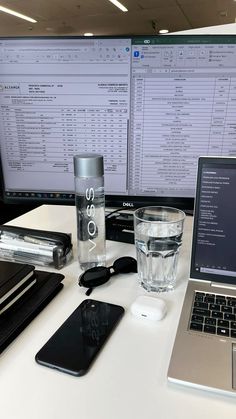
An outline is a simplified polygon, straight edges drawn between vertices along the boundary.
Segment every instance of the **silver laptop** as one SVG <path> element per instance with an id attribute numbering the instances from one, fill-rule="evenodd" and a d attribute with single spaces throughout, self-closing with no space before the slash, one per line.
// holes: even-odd
<path id="1" fill-rule="evenodd" d="M 204 389 L 236 395 L 236 158 L 232 157 L 199 157 L 194 219 L 190 277 L 179 323 L 168 371 L 168 379 L 173 382 Z"/>

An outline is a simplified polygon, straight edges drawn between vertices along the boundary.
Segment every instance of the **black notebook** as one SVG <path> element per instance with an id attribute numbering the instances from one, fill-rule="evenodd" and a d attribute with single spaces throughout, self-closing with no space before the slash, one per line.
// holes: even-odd
<path id="1" fill-rule="evenodd" d="M 4 296 L 4 300 L 0 305 L 0 315 L 6 310 L 7 310 L 19 299 L 33 287 L 36 283 L 36 277 L 34 273 L 33 274 L 29 279 L 28 279 L 21 284 L 17 289 L 13 289 L 8 293 Z"/>
<path id="2" fill-rule="evenodd" d="M 6 348 L 33 319 L 55 296 L 64 286 L 61 282 L 65 277 L 61 274 L 39 271 L 35 270 L 36 283 L 20 298 L 8 309 L 3 312 L 0 316 L 0 353 Z"/>
<path id="3" fill-rule="evenodd" d="M 0 307 L 3 305 L 5 301 L 10 301 L 11 296 L 16 297 L 17 291 L 22 292 L 24 287 L 28 287 L 30 283 L 34 280 L 34 271 L 35 267 L 32 265 L 16 263 L 14 262 L 0 261 Z"/>

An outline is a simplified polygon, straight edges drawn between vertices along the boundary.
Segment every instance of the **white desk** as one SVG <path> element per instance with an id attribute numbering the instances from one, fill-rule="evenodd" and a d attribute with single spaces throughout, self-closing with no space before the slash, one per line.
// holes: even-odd
<path id="1" fill-rule="evenodd" d="M 77 285 L 77 279 L 80 272 L 76 257 L 76 228 L 75 207 L 49 206 L 44 205 L 10 222 L 10 224 L 32 228 L 40 228 L 57 231 L 72 232 L 75 256 L 73 262 L 59 272 L 65 275 L 64 288 L 0 356 L 0 419 L 158 419 L 200 419 L 236 418 L 236 399 L 171 384 L 167 380 L 167 371 L 189 272 L 192 220 L 191 216 L 186 218 L 183 245 L 181 250 L 178 274 L 178 284 L 176 290 L 161 296 L 166 302 L 168 309 L 167 316 L 157 324 L 134 318 L 129 311 L 130 305 L 141 291 L 138 285 L 137 274 L 122 275 L 115 277 L 106 284 L 93 290 L 92 298 L 121 305 L 127 310 L 125 315 L 86 375 L 78 378 L 38 365 L 34 359 L 36 353 L 61 324 L 86 297 L 85 290 Z M 134 245 L 107 241 L 107 260 L 109 264 L 118 257 L 126 255 L 135 256 Z"/>

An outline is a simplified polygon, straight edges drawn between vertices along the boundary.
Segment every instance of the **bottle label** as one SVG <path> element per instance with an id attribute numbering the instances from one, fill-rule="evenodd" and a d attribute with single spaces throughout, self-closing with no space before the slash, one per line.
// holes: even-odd
<path id="1" fill-rule="evenodd" d="M 96 242 L 93 240 L 96 234 L 97 228 L 96 224 L 94 220 L 95 214 L 95 207 L 93 203 L 92 203 L 94 199 L 95 193 L 93 188 L 87 188 L 86 191 L 86 199 L 89 203 L 86 208 L 86 211 L 88 219 L 87 230 L 89 238 L 90 248 L 89 247 L 89 252 L 93 251 L 96 247 Z"/>

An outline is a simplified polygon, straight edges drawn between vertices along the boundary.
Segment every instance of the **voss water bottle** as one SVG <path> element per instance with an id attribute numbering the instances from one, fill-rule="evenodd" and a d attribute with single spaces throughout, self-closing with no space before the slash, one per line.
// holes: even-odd
<path id="1" fill-rule="evenodd" d="M 96 154 L 78 154 L 74 158 L 75 192 L 75 201 L 77 216 L 77 234 L 78 256 L 80 267 L 84 270 L 97 266 L 105 265 L 105 207 L 104 184 L 104 175 L 103 156 Z"/>

